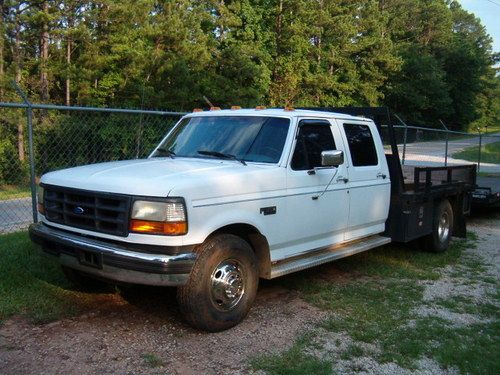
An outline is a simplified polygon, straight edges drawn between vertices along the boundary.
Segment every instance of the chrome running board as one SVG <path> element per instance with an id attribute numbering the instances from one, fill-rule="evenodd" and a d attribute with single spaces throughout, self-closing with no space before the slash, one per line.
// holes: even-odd
<path id="1" fill-rule="evenodd" d="M 367 238 L 346 243 L 318 250 L 314 250 L 298 257 L 294 257 L 288 260 L 279 261 L 272 265 L 270 279 L 274 278 L 323 264 L 335 260 L 359 253 L 391 242 L 391 238 L 375 235 Z"/>

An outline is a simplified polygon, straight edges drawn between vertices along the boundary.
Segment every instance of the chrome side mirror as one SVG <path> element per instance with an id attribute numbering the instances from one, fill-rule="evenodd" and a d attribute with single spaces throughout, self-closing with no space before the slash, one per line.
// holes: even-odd
<path id="1" fill-rule="evenodd" d="M 328 150 L 326 151 L 322 151 L 321 154 L 321 163 L 322 167 L 337 167 L 342 164 L 344 163 L 344 155 L 343 151 L 339 150 Z"/>

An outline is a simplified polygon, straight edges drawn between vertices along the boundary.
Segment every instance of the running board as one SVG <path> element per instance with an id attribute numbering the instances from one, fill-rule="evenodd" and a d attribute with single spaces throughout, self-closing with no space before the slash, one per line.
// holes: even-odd
<path id="1" fill-rule="evenodd" d="M 375 248 L 391 242 L 391 238 L 375 235 L 364 239 L 330 247 L 316 251 L 312 251 L 299 257 L 295 257 L 289 260 L 280 261 L 272 265 L 270 279 L 274 278 L 313 267 L 335 260 L 342 258 Z"/>

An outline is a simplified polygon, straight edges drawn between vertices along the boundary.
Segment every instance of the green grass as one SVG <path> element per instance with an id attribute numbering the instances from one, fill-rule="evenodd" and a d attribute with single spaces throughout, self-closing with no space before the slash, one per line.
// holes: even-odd
<path id="1" fill-rule="evenodd" d="M 312 345 L 310 336 L 304 335 L 298 339 L 294 345 L 288 350 L 282 353 L 263 355 L 252 359 L 250 365 L 256 370 L 262 370 L 271 375 L 302 375 L 306 374 L 325 375 L 332 375 L 332 366 L 328 361 L 316 358 L 317 357 L 305 353 L 306 349 Z"/>
<path id="2" fill-rule="evenodd" d="M 487 163 L 500 164 L 500 142 L 494 142 L 482 146 L 481 155 L 481 163 Z M 453 158 L 476 162 L 478 161 L 478 146 L 472 146 L 456 153 L 452 155 Z"/>
<path id="3" fill-rule="evenodd" d="M 30 197 L 31 195 L 31 191 L 29 186 L 6 185 L 0 185 L 0 200 L 6 200 L 10 199 Z"/>
<path id="4" fill-rule="evenodd" d="M 481 177 L 487 177 L 496 178 L 500 178 L 500 173 L 483 172 L 477 172 L 477 175 Z"/>
<path id="5" fill-rule="evenodd" d="M 489 303 L 482 304 L 470 299 L 451 298 L 438 301 L 433 304 L 457 313 L 477 314 L 485 319 L 485 323 L 461 327 L 452 327 L 449 322 L 436 317 L 423 317 L 415 313 L 415 308 L 427 305 L 423 300 L 424 282 L 438 279 L 442 268 L 449 265 L 456 265 L 469 271 L 480 281 L 483 265 L 470 257 L 462 257 L 464 248 L 474 248 L 477 237 L 471 233 L 468 240 L 455 240 L 447 252 L 440 254 L 432 254 L 401 246 L 392 245 L 350 257 L 332 264 L 283 278 L 280 282 L 284 287 L 299 291 L 303 299 L 333 314 L 316 328 L 349 335 L 354 341 L 347 349 L 339 355 L 339 359 L 349 359 L 364 355 L 364 349 L 358 343 L 370 343 L 380 348 L 380 353 L 371 354 L 379 362 L 395 362 L 404 368 L 415 369 L 417 360 L 423 357 L 433 358 L 444 368 L 455 366 L 463 373 L 479 374 L 500 373 L 500 362 L 497 356 L 500 349 L 500 328 L 497 322 L 500 317 L 496 307 Z M 262 357 L 256 369 L 263 369 L 272 374 L 293 374 L 306 373 L 302 368 L 302 360 L 326 368 L 325 359 L 307 357 L 307 341 L 302 341 L 286 352 L 265 357 L 269 367 L 264 366 Z M 335 275 L 348 275 L 347 280 L 343 277 L 336 280 L 328 279 L 327 273 Z"/>
<path id="6" fill-rule="evenodd" d="M 143 353 L 141 356 L 147 366 L 154 368 L 156 367 L 160 367 L 164 365 L 163 361 L 158 356 L 153 353 Z"/>
<path id="7" fill-rule="evenodd" d="M 16 315 L 21 315 L 35 323 L 42 323 L 73 315 L 98 306 L 102 307 L 107 302 L 117 297 L 112 294 L 93 294 L 83 293 L 73 290 L 62 273 L 57 263 L 47 255 L 40 252 L 31 242 L 26 232 L 19 232 L 0 236 L 0 324 L 9 317 Z"/>

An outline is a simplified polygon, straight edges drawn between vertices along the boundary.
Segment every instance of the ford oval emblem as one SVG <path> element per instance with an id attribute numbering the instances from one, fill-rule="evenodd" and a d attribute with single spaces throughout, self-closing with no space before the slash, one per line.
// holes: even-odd
<path id="1" fill-rule="evenodd" d="M 80 215 L 84 214 L 85 212 L 84 208 L 80 206 L 76 206 L 73 210 L 74 213 Z"/>

